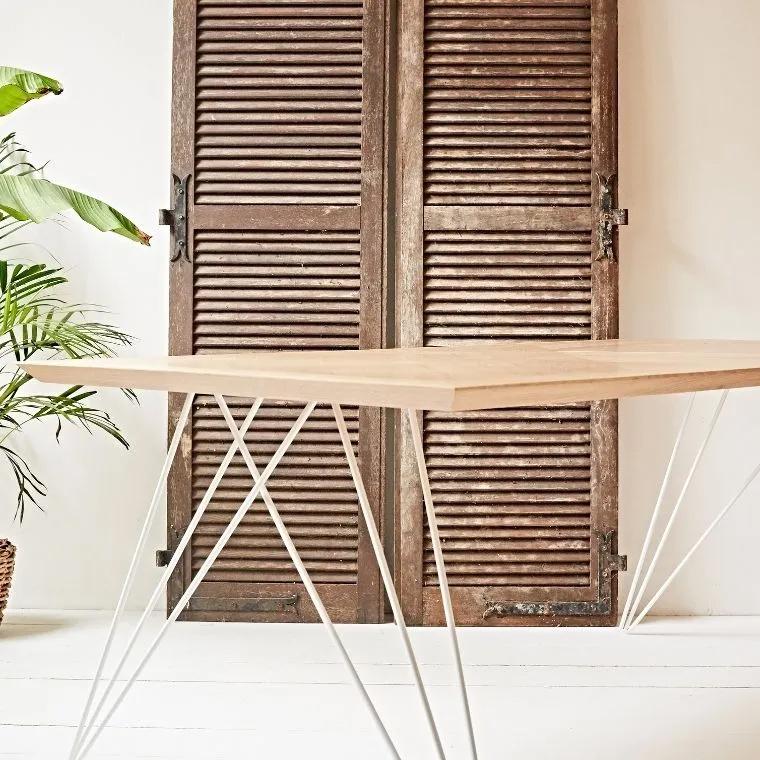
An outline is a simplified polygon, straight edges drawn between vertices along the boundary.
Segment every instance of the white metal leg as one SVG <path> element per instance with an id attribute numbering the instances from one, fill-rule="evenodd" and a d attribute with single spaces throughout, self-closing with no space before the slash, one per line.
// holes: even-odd
<path id="1" fill-rule="evenodd" d="M 84 730 L 79 731 L 70 757 L 75 757 L 76 752 L 88 735 L 89 727 L 95 725 L 118 678 L 143 628 L 169 581 L 226 472 L 238 449 L 238 443 L 233 441 L 206 491 L 160 579 L 117 664 Z M 259 398 L 252 405 L 240 429 L 240 435 L 245 437 L 264 399 Z M 85 723 L 86 715 L 81 722 Z"/>
<path id="2" fill-rule="evenodd" d="M 361 510 L 379 568 L 386 592 L 389 598 L 395 621 L 401 637 L 404 648 L 412 670 L 414 680 L 423 708 L 428 726 L 439 758 L 446 760 L 439 733 L 434 719 L 420 671 L 409 636 L 398 597 L 369 501 L 342 411 L 340 405 L 332 404 L 333 411 L 357 492 Z"/>
<path id="3" fill-rule="evenodd" d="M 470 708 L 453 610 L 443 555 L 424 454 L 422 438 L 416 410 L 408 409 L 407 414 L 409 420 L 422 488 L 431 540 L 433 548 L 443 607 L 453 656 L 457 672 L 460 696 L 468 733 L 471 759 L 477 760 L 477 750 Z"/>
<path id="4" fill-rule="evenodd" d="M 317 403 L 308 403 L 276 451 L 225 530 L 192 580 L 179 601 L 165 622 L 104 717 L 100 725 L 94 727 L 91 736 L 81 748 L 76 757 L 80 760 L 86 756 L 141 673 L 165 635 L 171 624 L 177 619 L 188 603 L 252 505 L 315 407 Z"/>
<path id="5" fill-rule="evenodd" d="M 686 411 L 675 441 L 662 483 L 644 541 L 620 622 L 620 627 L 624 629 L 627 625 L 633 599 L 636 592 L 639 579 L 646 559 L 667 488 L 672 474 L 673 467 L 693 409 L 696 393 L 692 393 L 690 397 Z"/>
<path id="6" fill-rule="evenodd" d="M 99 663 L 97 667 L 69 756 L 73 760 L 85 729 L 97 688 L 112 646 L 116 630 L 124 610 L 135 579 L 139 559 L 144 550 L 150 530 L 161 501 L 161 497 L 185 427 L 191 411 L 194 395 L 191 393 L 186 396 L 169 448 L 162 467 L 144 523 L 119 597 Z"/>
<path id="7" fill-rule="evenodd" d="M 710 524 L 649 602 L 629 627 L 630 631 L 640 623 L 671 584 L 693 555 L 741 497 L 748 488 L 760 474 L 760 464 L 758 464 L 745 481 L 737 493 L 727 504 Z"/>
<path id="8" fill-rule="evenodd" d="M 304 586 L 322 622 L 325 626 L 331 639 L 338 650 L 348 670 L 352 680 L 383 738 L 388 749 L 394 758 L 400 760 L 400 756 L 391 739 L 385 726 L 367 692 L 366 688 L 361 680 L 319 595 L 279 513 L 266 488 L 262 486 L 261 491 L 262 498 Z M 258 470 L 246 445 L 222 396 L 215 396 L 216 400 L 235 439 L 237 445 L 253 478 L 258 481 L 259 477 Z"/>
<path id="9" fill-rule="evenodd" d="M 629 611 L 629 618 L 634 616 L 645 593 L 661 554 L 669 536 L 676 518 L 695 473 L 714 431 L 728 395 L 729 391 L 725 390 L 721 395 L 702 443 L 698 450 L 669 518 L 654 554 Z"/>

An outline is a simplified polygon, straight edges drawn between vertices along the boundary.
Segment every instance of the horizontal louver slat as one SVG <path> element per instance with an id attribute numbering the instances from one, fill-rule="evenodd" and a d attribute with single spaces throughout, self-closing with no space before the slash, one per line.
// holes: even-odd
<path id="1" fill-rule="evenodd" d="M 590 406 L 582 404 L 560 407 L 507 409 L 452 415 L 434 412 L 424 414 L 424 445 L 435 507 L 451 586 L 588 587 L 591 570 L 591 473 Z M 423 333 L 426 346 L 500 339 L 542 339 L 591 338 L 591 234 L 587 232 L 468 231 L 464 232 L 427 231 L 424 238 L 423 257 L 425 284 L 423 303 Z M 437 584 L 434 558 L 426 525 L 422 582 L 426 585 Z"/>
<path id="2" fill-rule="evenodd" d="M 425 235 L 423 256 L 425 283 L 423 325 L 426 345 L 443 345 L 455 341 L 505 338 L 516 339 L 587 339 L 591 337 L 591 234 L 583 232 L 429 232 Z"/>
<path id="3" fill-rule="evenodd" d="M 427 413 L 424 419 L 424 436 L 430 481 L 451 586 L 495 585 L 514 586 L 588 586 L 591 569 L 590 540 L 591 511 L 590 496 L 590 409 L 586 404 L 570 407 L 517 409 L 452 416 L 441 413 Z M 437 584 L 434 558 L 426 525 L 424 552 L 424 584 Z M 473 467 L 462 466 L 465 457 Z"/>
<path id="4" fill-rule="evenodd" d="M 424 101 L 424 184 L 426 205 L 588 206 L 591 198 L 591 26 L 589 2 L 555 4 L 444 0 L 425 0 Z"/>
<path id="5" fill-rule="evenodd" d="M 360 168 L 362 132 L 362 46 L 363 0 L 327 0 L 323 2 L 270 2 L 262 0 L 243 3 L 221 2 L 199 2 L 197 26 L 195 202 L 202 204 L 298 204 L 359 205 L 361 190 Z M 284 160 L 276 165 L 266 160 L 280 155 Z"/>
<path id="6" fill-rule="evenodd" d="M 194 298 L 194 339 L 196 352 L 242 349 L 254 350 L 308 348 L 359 348 L 360 256 L 359 234 L 352 232 L 231 232 L 197 231 L 195 238 Z"/>
<path id="7" fill-rule="evenodd" d="M 359 348 L 360 266 L 359 232 L 196 230 L 194 244 L 194 306 L 193 337 L 195 353 L 220 351 Z M 331 410 L 317 407 L 269 481 L 268 489 L 316 583 L 357 584 L 358 526 L 356 494 Z M 257 500 L 208 576 L 209 582 L 294 583 L 299 579 L 261 500 Z M 193 414 L 193 448 L 192 499 L 196 509 L 230 444 L 230 433 L 212 401 L 202 397 Z M 192 545 L 191 564 L 197 570 L 251 487 L 251 477 L 239 454 L 233 461 L 203 519 Z M 297 405 L 266 402 L 245 438 L 260 470 L 276 450 L 300 410 Z M 345 409 L 348 429 L 356 447 L 359 433 L 357 409 Z M 238 422 L 244 417 L 247 405 L 237 400 L 230 406 Z"/>
<path id="8" fill-rule="evenodd" d="M 357 583 L 358 532 L 358 508 L 355 490 L 345 458 L 337 453 L 342 447 L 335 422 L 329 409 L 317 408 L 271 478 L 267 487 L 314 581 L 321 583 L 353 584 Z M 207 576 L 208 582 L 297 583 L 298 577 L 262 501 L 258 498 Z M 193 448 L 195 465 L 192 478 L 192 499 L 196 509 L 231 442 L 231 436 L 212 398 L 200 397 L 196 403 L 193 422 Z M 191 563 L 194 571 L 199 568 L 251 488 L 252 479 L 241 456 L 237 455 L 205 513 L 192 542 Z M 299 406 L 267 401 L 262 407 L 245 438 L 256 465 L 262 470 L 300 412 Z M 356 449 L 358 437 L 358 411 L 349 407 L 345 412 L 347 425 Z M 239 424 L 248 410 L 245 401 L 237 400 L 229 406 Z"/>

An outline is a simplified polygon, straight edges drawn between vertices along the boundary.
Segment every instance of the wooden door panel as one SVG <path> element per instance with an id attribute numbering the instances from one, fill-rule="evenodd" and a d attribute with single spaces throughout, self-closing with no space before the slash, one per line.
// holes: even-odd
<path id="1" fill-rule="evenodd" d="M 190 176 L 189 257 L 172 263 L 170 350 L 172 354 L 265 350 L 374 348 L 382 346 L 383 304 L 383 163 L 385 4 L 383 0 L 304 0 L 284 1 L 176 0 L 173 142 L 173 173 Z M 335 621 L 351 622 L 380 620 L 383 607 L 377 573 L 335 423 L 328 408 L 318 408 L 273 476 L 269 489 Z M 315 620 L 315 614 L 261 502 L 255 505 L 213 567 L 184 616 L 196 619 Z M 231 442 L 213 398 L 199 397 L 194 408 L 191 430 L 183 444 L 183 459 L 172 474 L 169 507 L 169 549 L 177 543 Z M 239 454 L 220 486 L 171 585 L 168 601 L 174 604 L 250 488 L 251 478 Z M 348 408 L 346 416 L 378 522 L 382 495 L 382 418 L 378 410 Z M 261 470 L 299 412 L 295 405 L 265 403 L 246 438 Z M 245 399 L 230 405 L 240 423 L 246 412 Z"/>
<path id="2" fill-rule="evenodd" d="M 397 242 L 397 334 L 401 345 L 447 345 L 464 342 L 615 337 L 617 329 L 617 265 L 608 258 L 598 259 L 600 182 L 616 172 L 616 9 L 614 0 L 401 0 L 399 131 L 398 211 L 401 224 Z M 617 516 L 616 406 L 607 403 L 480 412 L 461 415 L 423 414 L 424 446 L 458 620 L 468 624 L 604 624 L 613 621 L 616 600 L 609 578 Z M 439 624 L 444 621 L 408 427 L 400 426 L 397 495 L 397 577 L 407 615 L 416 623 Z"/>

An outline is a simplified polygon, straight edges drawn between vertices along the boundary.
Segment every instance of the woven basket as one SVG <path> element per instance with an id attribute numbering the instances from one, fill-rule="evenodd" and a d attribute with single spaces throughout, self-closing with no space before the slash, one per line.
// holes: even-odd
<path id="1" fill-rule="evenodd" d="M 13 572 L 16 549 L 8 540 L 0 539 L 0 623 L 1 623 L 10 592 L 11 579 Z"/>

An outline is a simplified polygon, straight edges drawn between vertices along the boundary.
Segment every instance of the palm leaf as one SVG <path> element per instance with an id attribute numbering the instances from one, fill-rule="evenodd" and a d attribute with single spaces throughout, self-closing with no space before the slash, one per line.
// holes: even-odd
<path id="1" fill-rule="evenodd" d="M 92 307 L 74 304 L 64 304 L 55 296 L 55 289 L 67 282 L 60 268 L 50 268 L 45 265 L 11 264 L 0 259 L 0 360 L 10 355 L 20 362 L 43 350 L 73 358 L 81 358 L 113 355 L 115 347 L 130 344 L 131 337 L 110 325 L 91 320 Z"/>
<path id="2" fill-rule="evenodd" d="M 63 91 L 61 84 L 56 80 L 39 74 L 7 66 L 0 66 L 0 116 L 5 116 L 30 101 L 42 97 L 48 93 L 59 94 Z"/>
<path id="3" fill-rule="evenodd" d="M 40 264 L 13 263 L 0 259 L 0 463 L 5 459 L 16 481 L 16 510 L 19 518 L 23 519 L 25 508 L 31 504 L 39 506 L 38 499 L 45 496 L 44 486 L 21 456 L 8 444 L 9 440 L 31 422 L 50 419 L 55 421 L 55 435 L 58 440 L 65 423 L 81 427 L 92 433 L 102 432 L 127 448 L 128 443 L 118 426 L 107 412 L 90 405 L 96 390 L 75 386 L 54 394 L 25 394 L 32 377 L 14 364 L 3 366 L 4 359 L 23 360 L 39 352 L 51 356 L 63 355 L 76 358 L 113 355 L 116 346 L 131 344 L 131 337 L 109 324 L 90 320 L 93 308 L 82 305 L 64 303 L 58 296 L 58 289 L 68 282 L 61 269 Z M 134 399 L 134 393 L 127 391 L 128 397 Z"/>
<path id="4" fill-rule="evenodd" d="M 141 230 L 130 220 L 115 209 L 104 202 L 79 192 L 30 175 L 0 174 L 0 212 L 4 212 L 19 221 L 31 221 L 39 223 L 67 210 L 72 210 L 84 221 L 99 230 L 113 232 L 145 245 L 149 245 L 150 236 Z"/>
<path id="5" fill-rule="evenodd" d="M 25 510 L 29 503 L 34 505 L 41 509 L 37 499 L 46 495 L 46 489 L 43 483 L 34 473 L 26 462 L 18 453 L 6 446 L 0 445 L 0 455 L 5 457 L 10 467 L 17 484 L 16 509 L 16 516 L 22 522 Z"/>

